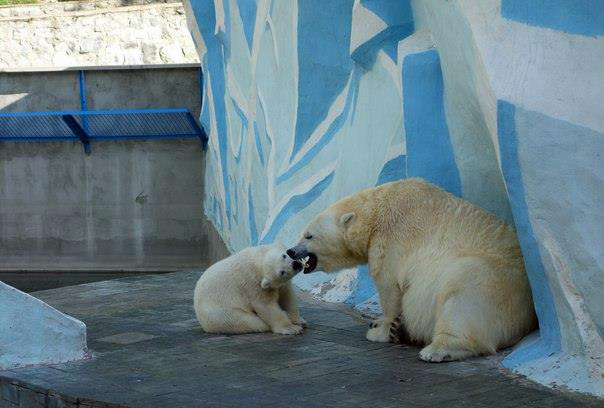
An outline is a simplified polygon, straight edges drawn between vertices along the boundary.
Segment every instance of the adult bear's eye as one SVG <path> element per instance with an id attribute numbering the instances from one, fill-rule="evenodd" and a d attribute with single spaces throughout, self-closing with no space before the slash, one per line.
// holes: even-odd
<path id="1" fill-rule="evenodd" d="M 286 255 L 284 253 L 282 256 L 283 259 L 286 259 Z"/>
<path id="2" fill-rule="evenodd" d="M 284 276 L 286 272 L 283 270 L 281 271 L 280 272 L 281 276 Z"/>
<path id="3" fill-rule="evenodd" d="M 306 236 L 305 234 L 305 239 L 308 239 L 309 240 L 313 238 L 313 235 L 309 234 L 307 234 Z"/>

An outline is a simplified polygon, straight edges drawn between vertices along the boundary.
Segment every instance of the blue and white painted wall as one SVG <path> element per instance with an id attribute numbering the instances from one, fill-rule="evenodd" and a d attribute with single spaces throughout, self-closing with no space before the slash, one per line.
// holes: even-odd
<path id="1" fill-rule="evenodd" d="M 387 181 L 421 176 L 517 225 L 542 329 L 505 360 L 505 365 L 546 384 L 557 382 L 582 391 L 603 395 L 604 321 L 604 254 L 602 250 L 604 186 L 604 118 L 602 114 L 604 71 L 604 4 L 594 0 L 556 1 L 488 0 L 480 1 L 400 0 L 191 0 L 186 3 L 189 24 L 205 73 L 202 121 L 210 137 L 207 161 L 205 210 L 231 250 L 276 241 L 293 244 L 308 221 L 326 206 L 349 194 Z M 326 300 L 351 303 L 360 310 L 378 312 L 377 296 L 364 267 L 331 276 L 319 273 L 297 277 L 295 283 Z"/>

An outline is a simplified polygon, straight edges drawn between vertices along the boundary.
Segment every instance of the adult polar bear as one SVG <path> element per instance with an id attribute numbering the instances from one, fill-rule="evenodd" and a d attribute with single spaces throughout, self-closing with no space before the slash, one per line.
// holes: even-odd
<path id="1" fill-rule="evenodd" d="M 386 184 L 354 194 L 339 201 L 315 217 L 305 231 L 299 243 L 287 252 L 293 259 L 309 256 L 305 274 L 315 269 L 332 272 L 368 263 L 370 274 L 378 291 L 383 313 L 366 333 L 367 340 L 382 342 L 394 340 L 391 332 L 401 322 L 412 340 L 426 345 L 420 352 L 420 359 L 432 362 L 456 360 L 482 354 L 489 354 L 515 343 L 537 326 L 531 294 L 519 246 L 514 229 L 492 215 L 422 180 L 410 179 Z"/>

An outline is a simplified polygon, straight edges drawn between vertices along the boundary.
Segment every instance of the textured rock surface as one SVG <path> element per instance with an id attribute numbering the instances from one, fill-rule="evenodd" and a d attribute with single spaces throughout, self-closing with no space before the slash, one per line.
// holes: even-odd
<path id="1" fill-rule="evenodd" d="M 589 1 L 453 0 L 397 1 L 391 0 L 321 1 L 217 0 L 186 2 L 185 9 L 207 79 L 202 120 L 210 135 L 205 209 L 233 251 L 252 244 L 281 240 L 290 245 L 313 215 L 344 195 L 387 181 L 413 176 L 423 177 L 517 225 L 542 330 L 508 358 L 504 364 L 541 381 L 604 396 L 603 358 L 604 256 L 602 251 L 604 186 L 604 117 L 601 113 L 604 76 L 604 3 Z M 359 308 L 376 310 L 376 295 L 364 267 L 331 278 L 319 273 L 296 278 L 296 283 L 325 299 L 352 303 Z"/>
<path id="2" fill-rule="evenodd" d="M 173 1 L 163 2 L 138 0 L 125 2 L 114 0 L 94 2 L 66 2 L 35 5 L 0 7 L 0 68 L 61 67 L 95 65 L 125 65 L 179 63 L 190 63 L 199 61 L 186 25 L 182 3 Z"/>
<path id="3" fill-rule="evenodd" d="M 0 369 L 8 369 L 24 365 L 37 364 L 60 363 L 84 358 L 86 354 L 86 327 L 84 323 L 60 312 L 42 301 L 0 282 L 0 347 Z"/>

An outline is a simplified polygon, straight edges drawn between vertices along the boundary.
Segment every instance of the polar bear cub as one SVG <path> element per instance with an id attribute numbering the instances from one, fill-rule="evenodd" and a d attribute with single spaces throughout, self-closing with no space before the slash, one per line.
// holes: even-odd
<path id="1" fill-rule="evenodd" d="M 290 281 L 302 268 L 302 264 L 286 255 L 286 248 L 279 244 L 248 248 L 218 262 L 206 270 L 197 282 L 194 293 L 194 307 L 197 318 L 204 331 L 212 333 L 247 333 L 272 331 L 274 333 L 287 335 L 300 334 L 306 322 L 300 317 L 295 295 Z"/>

